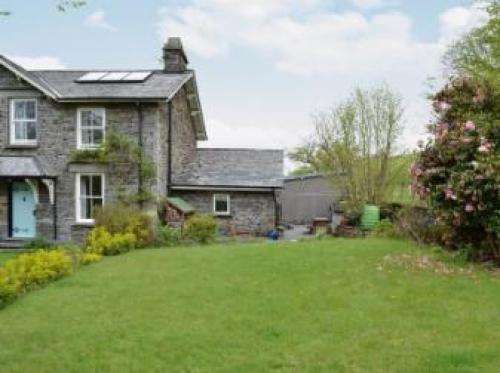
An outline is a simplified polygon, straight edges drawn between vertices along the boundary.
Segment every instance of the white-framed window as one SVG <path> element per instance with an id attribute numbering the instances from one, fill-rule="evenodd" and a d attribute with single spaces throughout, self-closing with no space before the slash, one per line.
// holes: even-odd
<path id="1" fill-rule="evenodd" d="M 15 145 L 37 145 L 37 99 L 12 99 L 10 102 L 10 144 Z"/>
<path id="2" fill-rule="evenodd" d="M 77 111 L 77 147 L 80 149 L 92 149 L 99 148 L 102 144 L 105 138 L 106 116 L 105 108 L 79 108 Z"/>
<path id="3" fill-rule="evenodd" d="M 105 178 L 105 174 L 76 174 L 76 199 L 76 220 L 80 223 L 94 223 L 94 213 L 96 209 L 102 207 L 104 204 Z"/>
<path id="4" fill-rule="evenodd" d="M 230 198 L 229 194 L 215 194 L 213 197 L 213 206 L 214 214 L 219 215 L 230 215 Z"/>

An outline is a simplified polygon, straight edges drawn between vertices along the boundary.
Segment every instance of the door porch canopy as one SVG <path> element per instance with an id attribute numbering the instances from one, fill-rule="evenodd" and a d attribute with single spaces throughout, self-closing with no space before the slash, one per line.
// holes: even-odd
<path id="1" fill-rule="evenodd" d="M 43 164 L 37 156 L 0 156 L 0 178 L 3 179 L 24 179 L 32 188 L 34 192 L 36 202 L 38 203 L 38 189 L 36 183 L 34 183 L 32 179 L 39 180 L 46 185 L 49 192 L 49 196 L 51 204 L 54 204 L 54 181 L 56 177 L 55 173 L 47 166 Z"/>

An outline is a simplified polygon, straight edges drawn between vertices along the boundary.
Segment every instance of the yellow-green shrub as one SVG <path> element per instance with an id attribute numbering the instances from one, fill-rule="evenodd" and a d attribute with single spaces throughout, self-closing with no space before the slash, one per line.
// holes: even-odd
<path id="1" fill-rule="evenodd" d="M 125 230 L 126 233 L 132 233 L 136 238 L 136 247 L 143 248 L 151 245 L 155 240 L 155 234 L 151 217 L 143 213 L 139 213 L 141 214 L 136 214 L 130 218 L 129 222 Z"/>
<path id="2" fill-rule="evenodd" d="M 142 211 L 136 208 L 122 204 L 109 204 L 98 210 L 95 215 L 96 227 L 103 227 L 111 234 L 116 234 L 131 233 L 135 235 L 137 241 L 136 243 L 136 247 L 145 247 L 151 245 L 155 239 L 155 234 L 151 217 Z"/>
<path id="3" fill-rule="evenodd" d="M 92 264 L 98 262 L 102 260 L 102 255 L 90 252 L 82 252 L 80 258 L 80 263 L 84 265 Z"/>
<path id="4" fill-rule="evenodd" d="M 118 255 L 131 250 L 135 248 L 137 241 L 137 239 L 135 235 L 131 233 L 123 233 L 111 234 L 104 226 L 100 226 L 93 229 L 88 236 L 87 243 L 86 252 L 106 256 Z"/>
<path id="5" fill-rule="evenodd" d="M 183 234 L 186 239 L 194 241 L 198 243 L 205 244 L 209 243 L 214 241 L 217 235 L 218 227 L 217 220 L 213 216 L 209 215 L 196 214 L 189 218 L 186 223 L 184 229 Z"/>
<path id="6" fill-rule="evenodd" d="M 56 249 L 54 250 L 42 250 L 32 253 L 20 255 L 13 259 L 6 262 L 4 269 L 10 279 L 10 283 L 14 284 L 17 290 L 22 292 L 34 287 L 41 286 L 49 282 L 70 274 L 73 269 L 73 263 L 71 257 L 65 253 L 63 249 Z"/>
<path id="7" fill-rule="evenodd" d="M 16 297 L 18 290 L 18 286 L 15 280 L 11 277 L 10 273 L 5 270 L 4 268 L 0 268 L 0 309 L 10 302 Z"/>

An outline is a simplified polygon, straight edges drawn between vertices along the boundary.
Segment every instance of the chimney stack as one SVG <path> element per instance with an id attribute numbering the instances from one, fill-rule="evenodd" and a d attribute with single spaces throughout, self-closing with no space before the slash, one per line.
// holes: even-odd
<path id="1" fill-rule="evenodd" d="M 184 51 L 180 37 L 169 37 L 163 48 L 164 72 L 177 73 L 186 71 L 188 63 L 188 60 Z"/>

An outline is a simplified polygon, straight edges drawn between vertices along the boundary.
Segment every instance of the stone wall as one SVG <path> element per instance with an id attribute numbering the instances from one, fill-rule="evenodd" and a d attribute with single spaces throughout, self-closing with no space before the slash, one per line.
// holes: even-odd
<path id="1" fill-rule="evenodd" d="M 8 227 L 9 223 L 8 218 L 9 220 L 8 193 L 8 184 L 4 181 L 0 181 L 0 239 L 8 238 Z"/>
<path id="2" fill-rule="evenodd" d="M 214 194 L 230 194 L 230 216 L 218 216 L 219 223 L 223 232 L 229 232 L 232 225 L 237 229 L 247 229 L 257 234 L 264 234 L 275 226 L 275 204 L 272 192 L 226 192 L 192 191 L 176 191 L 175 194 L 184 199 L 195 207 L 197 213 L 213 214 L 213 198 Z"/>
<path id="3" fill-rule="evenodd" d="M 57 197 L 58 227 L 59 239 L 65 241 L 74 239 L 80 242 L 91 227 L 76 224 L 75 199 L 76 172 L 85 172 L 81 168 L 69 166 L 69 156 L 76 147 L 77 132 L 77 109 L 86 106 L 106 108 L 106 131 L 112 130 L 129 136 L 138 141 L 139 127 L 139 114 L 137 104 L 115 103 L 79 105 L 57 103 L 19 81 L 14 75 L 4 69 L 0 69 L 0 155 L 21 155 L 28 156 L 35 155 L 58 176 L 56 191 Z M 36 98 L 38 107 L 38 144 L 34 147 L 18 147 L 9 145 L 9 101 L 14 98 Z M 158 164 L 158 174 L 151 184 L 152 190 L 158 195 L 166 195 L 166 175 L 164 152 L 166 148 L 165 128 L 160 136 L 156 135 L 161 126 L 165 127 L 167 122 L 159 123 L 158 103 L 142 104 L 143 128 L 143 142 L 146 153 L 156 161 L 159 156 L 162 160 Z M 117 176 L 116 165 L 110 165 L 105 171 L 105 202 L 110 203 L 116 200 L 119 188 L 134 193 L 138 191 L 138 172 L 130 173 L 124 181 Z M 50 233 L 48 238 L 52 238 L 53 227 L 49 227 L 48 222 L 52 217 L 51 207 L 42 203 L 37 214 L 40 220 L 37 226 L 41 235 Z M 0 213 L 0 235 L 5 229 L 6 225 Z M 2 189 L 0 185 L 0 209 L 2 209 Z M 155 209 L 156 205 L 150 207 Z"/>
<path id="4" fill-rule="evenodd" d="M 59 239 L 65 241 L 73 240 L 81 241 L 92 226 L 76 224 L 75 182 L 77 172 L 105 172 L 105 203 L 115 202 L 120 191 L 134 193 L 138 191 L 139 183 L 138 172 L 130 172 L 124 180 L 119 176 L 118 165 L 110 165 L 103 170 L 101 165 L 69 164 L 70 153 L 76 148 L 77 134 L 77 110 L 81 107 L 104 107 L 106 111 L 106 131 L 112 130 L 129 136 L 139 142 L 139 115 L 142 110 L 143 127 L 142 140 L 146 154 L 154 160 L 156 167 L 156 175 L 149 185 L 157 200 L 142 206 L 156 217 L 156 202 L 167 195 L 168 153 L 168 104 L 164 102 L 143 104 L 139 107 L 134 103 L 102 103 L 84 104 L 58 103 L 47 97 L 21 80 L 4 68 L 0 67 L 0 155 L 11 155 L 36 156 L 58 176 L 56 188 L 57 200 L 57 227 Z M 185 89 L 181 89 L 173 99 L 172 104 L 173 143 L 172 156 L 173 170 L 180 170 L 194 158 L 196 147 L 196 138 Z M 9 141 L 9 101 L 14 98 L 36 98 L 38 110 L 38 144 L 34 147 L 10 146 Z M 38 233 L 53 237 L 53 226 L 48 224 L 53 215 L 52 206 L 44 202 L 37 209 L 38 221 L 37 225 Z M 8 211 L 7 200 L 7 193 L 0 184 L 0 235 L 7 234 Z"/>
<path id="5" fill-rule="evenodd" d="M 29 88 L 29 85 L 22 80 L 20 79 L 5 68 L 2 66 L 0 66 L 0 89 L 6 89 L 6 88 L 10 89 Z"/>
<path id="6" fill-rule="evenodd" d="M 186 165 L 194 160 L 197 144 L 196 135 L 189 108 L 185 89 L 181 89 L 173 100 L 172 105 L 173 112 L 172 117 L 173 126 L 172 131 L 173 142 L 172 157 L 172 172 L 173 178 L 179 173 L 181 172 Z"/>
<path id="7" fill-rule="evenodd" d="M 36 207 L 37 227 L 37 235 L 43 237 L 50 239 L 54 239 L 54 210 L 55 206 L 51 203 L 48 189 L 43 183 L 39 182 L 38 185 L 38 191 L 39 199 L 38 203 Z"/>

